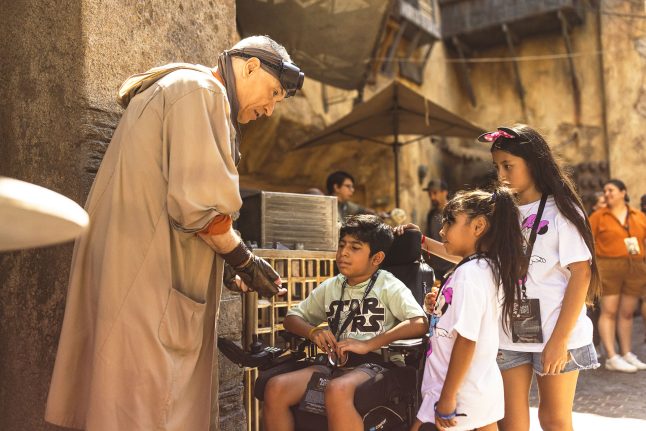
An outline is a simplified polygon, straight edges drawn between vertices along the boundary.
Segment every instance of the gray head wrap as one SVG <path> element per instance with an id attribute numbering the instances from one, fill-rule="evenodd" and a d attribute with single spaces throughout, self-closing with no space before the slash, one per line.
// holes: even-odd
<path id="1" fill-rule="evenodd" d="M 235 74 L 234 75 L 232 57 L 241 57 L 246 58 L 257 57 L 261 62 L 261 67 L 268 72 L 280 80 L 278 69 L 274 69 L 271 65 L 280 65 L 283 59 L 275 53 L 263 49 L 255 48 L 244 48 L 225 51 L 219 56 L 218 63 L 218 70 L 224 80 L 231 111 L 231 121 L 235 128 L 236 134 L 232 152 L 236 166 L 237 166 L 240 160 L 240 145 L 241 135 L 240 126 L 237 119 L 239 108 L 239 103 L 237 98 Z"/>

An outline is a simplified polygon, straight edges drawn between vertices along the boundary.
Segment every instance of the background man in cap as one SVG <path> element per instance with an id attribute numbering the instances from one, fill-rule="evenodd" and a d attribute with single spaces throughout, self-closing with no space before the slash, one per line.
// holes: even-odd
<path id="1" fill-rule="evenodd" d="M 283 47 L 266 36 L 246 38 L 220 55 L 217 68 L 186 64 L 169 64 L 132 77 L 123 84 L 117 100 L 126 108 L 99 169 L 86 204 L 91 227 L 75 244 L 64 320 L 46 411 L 46 420 L 59 426 L 100 431 L 209 430 L 211 412 L 217 416 L 217 368 L 214 371 L 216 326 L 225 261 L 248 287 L 268 297 L 279 292 L 280 276 L 264 261 L 251 253 L 232 229 L 232 217 L 241 207 L 237 169 L 240 135 L 239 124 L 272 114 L 276 104 L 302 87 L 303 76 Z"/>
<path id="2" fill-rule="evenodd" d="M 438 241 L 442 241 L 439 233 L 442 227 L 442 212 L 448 201 L 448 187 L 446 181 L 439 179 L 431 179 L 423 190 L 427 191 L 431 204 L 431 208 L 428 212 L 425 229 L 425 235 L 428 237 Z M 442 277 L 453 265 L 452 263 L 433 255 L 429 255 L 427 258 L 428 263 L 434 270 L 437 277 Z"/>

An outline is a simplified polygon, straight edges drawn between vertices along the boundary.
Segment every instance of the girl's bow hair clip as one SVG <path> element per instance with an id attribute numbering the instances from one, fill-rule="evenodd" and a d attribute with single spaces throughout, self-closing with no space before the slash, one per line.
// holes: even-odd
<path id="1" fill-rule="evenodd" d="M 496 131 L 488 132 L 481 135 L 477 138 L 478 141 L 483 142 L 494 142 L 500 138 L 515 139 L 521 137 L 514 130 L 504 127 L 499 127 Z"/>

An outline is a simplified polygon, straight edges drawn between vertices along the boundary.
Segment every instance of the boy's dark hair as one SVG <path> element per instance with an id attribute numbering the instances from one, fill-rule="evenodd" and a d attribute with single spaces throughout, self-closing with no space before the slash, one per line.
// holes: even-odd
<path id="1" fill-rule="evenodd" d="M 511 127 L 497 129 L 508 131 L 513 137 L 498 136 L 493 142 L 491 152 L 498 150 L 523 158 L 527 165 L 535 185 L 539 192 L 553 196 L 559 211 L 574 225 L 585 242 L 592 256 L 591 273 L 591 279 L 586 298 L 587 304 L 592 304 L 599 295 L 601 284 L 596 260 L 594 242 L 589 221 L 585 216 L 586 212 L 572 180 L 560 166 L 544 138 L 535 129 L 523 124 L 516 124 Z"/>
<path id="2" fill-rule="evenodd" d="M 355 181 L 354 178 L 348 173 L 344 171 L 337 171 L 332 173 L 327 177 L 326 184 L 328 195 L 334 194 L 334 186 L 341 186 L 346 179 L 350 179 L 354 185 Z"/>
<path id="3" fill-rule="evenodd" d="M 344 236 L 348 235 L 368 244 L 370 249 L 370 257 L 381 251 L 387 253 L 391 246 L 394 238 L 391 227 L 382 222 L 380 218 L 374 215 L 356 215 L 348 217 L 342 225 L 339 232 L 339 242 Z"/>
<path id="4" fill-rule="evenodd" d="M 450 224 L 454 223 L 458 214 L 463 213 L 471 220 L 478 216 L 484 216 L 488 223 L 488 228 L 476 244 L 476 252 L 484 256 L 490 262 L 497 285 L 502 285 L 504 296 L 502 311 L 504 329 L 508 330 L 512 315 L 514 301 L 516 297 L 520 298 L 520 289 L 518 281 L 526 274 L 528 263 L 524 250 L 524 239 L 519 222 L 520 215 L 514 195 L 508 187 L 498 186 L 491 192 L 481 190 L 463 191 L 459 192 L 447 204 L 443 211 L 443 224 Z"/>

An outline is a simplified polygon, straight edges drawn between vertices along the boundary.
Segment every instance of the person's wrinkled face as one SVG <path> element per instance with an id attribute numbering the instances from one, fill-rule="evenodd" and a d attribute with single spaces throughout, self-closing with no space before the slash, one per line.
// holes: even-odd
<path id="1" fill-rule="evenodd" d="M 621 191 L 618 187 L 611 183 L 609 183 L 604 186 L 604 194 L 607 205 L 611 208 L 619 205 L 625 202 L 626 191 Z"/>
<path id="2" fill-rule="evenodd" d="M 286 94 L 278 79 L 260 66 L 260 61 L 254 57 L 245 62 L 241 72 L 236 77 L 236 90 L 239 107 L 237 119 L 239 123 L 244 124 L 257 119 L 264 115 L 268 117 L 272 115 L 277 103 L 283 100 Z"/>
<path id="3" fill-rule="evenodd" d="M 458 213 L 454 218 L 450 218 L 444 221 L 440 234 L 444 246 L 448 254 L 462 257 L 466 257 L 472 252 L 475 247 L 476 237 L 473 230 L 472 222 L 465 213 Z"/>
<path id="4" fill-rule="evenodd" d="M 497 174 L 498 180 L 504 185 L 510 188 L 515 193 L 522 193 L 533 186 L 533 179 L 529 167 L 524 159 L 507 152 L 500 150 L 494 150 L 492 154 L 493 163 Z"/>
<path id="5" fill-rule="evenodd" d="M 339 240 L 336 256 L 336 260 L 337 266 L 341 274 L 348 278 L 359 277 L 372 272 L 370 252 L 370 247 L 368 243 L 361 241 L 355 237 L 350 235 L 346 235 Z"/>
<path id="6" fill-rule="evenodd" d="M 341 185 L 334 185 L 334 190 L 337 197 L 339 201 L 344 202 L 350 200 L 354 193 L 355 187 L 354 189 L 354 184 L 352 180 L 346 177 Z"/>

